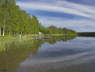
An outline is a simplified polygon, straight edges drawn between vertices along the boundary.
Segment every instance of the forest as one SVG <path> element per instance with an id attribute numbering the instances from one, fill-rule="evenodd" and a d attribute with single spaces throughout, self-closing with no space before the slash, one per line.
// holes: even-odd
<path id="1" fill-rule="evenodd" d="M 58 28 L 54 26 L 45 27 L 41 24 L 36 16 L 32 16 L 27 13 L 27 12 L 23 10 L 17 5 L 16 6 L 16 2 L 12 0 L 0 0 L 0 36 L 3 36 L 8 35 L 13 36 L 19 34 L 23 35 L 32 34 L 38 34 L 40 32 L 44 34 L 67 34 L 72 35 L 72 34 L 76 35 L 76 32 L 72 30 L 65 28 Z"/>

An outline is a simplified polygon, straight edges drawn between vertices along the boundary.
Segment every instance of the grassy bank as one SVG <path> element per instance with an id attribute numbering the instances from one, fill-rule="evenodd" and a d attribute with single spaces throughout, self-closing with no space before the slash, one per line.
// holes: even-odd
<path id="1" fill-rule="evenodd" d="M 45 41 L 50 43 L 54 43 L 59 40 L 64 40 L 62 41 L 70 40 L 76 37 L 76 35 L 74 34 L 70 35 L 58 34 L 40 34 L 42 35 L 36 34 L 27 34 L 29 35 L 24 35 L 20 37 L 16 37 L 7 35 L 3 37 L 0 37 L 0 52 L 5 51 L 6 51 L 6 49 L 8 49 L 10 44 L 16 42 L 17 42 L 17 44 L 21 43 L 22 45 L 23 42 L 27 42 L 28 44 L 28 41 L 34 41 L 32 42 L 37 41 Z M 7 48 L 6 48 L 6 47 L 7 47 Z"/>
<path id="2" fill-rule="evenodd" d="M 6 42 L 18 40 L 29 40 L 36 39 L 47 38 L 51 38 L 55 36 L 58 37 L 62 36 L 63 37 L 73 37 L 71 36 L 75 37 L 76 35 L 73 34 L 71 35 L 58 34 L 40 34 L 42 35 L 36 34 L 27 34 L 29 35 L 25 35 L 20 37 L 16 37 L 7 35 L 3 37 L 0 37 L 0 42 Z"/>
<path id="3" fill-rule="evenodd" d="M 12 41 L 19 40 L 29 40 L 34 38 L 31 36 L 36 36 L 34 35 L 27 35 L 20 37 L 16 37 L 7 35 L 3 37 L 0 37 L 0 42 Z"/>

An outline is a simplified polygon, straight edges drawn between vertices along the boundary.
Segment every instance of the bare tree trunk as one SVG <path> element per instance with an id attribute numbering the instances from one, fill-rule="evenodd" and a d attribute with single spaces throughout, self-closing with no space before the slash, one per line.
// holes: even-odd
<path id="1" fill-rule="evenodd" d="M 0 26 L 0 36 L 2 36 L 2 28 Z"/>
<path id="2" fill-rule="evenodd" d="M 3 32 L 2 36 L 5 36 L 5 28 L 3 28 Z"/>
<path id="3" fill-rule="evenodd" d="M 1 26 L 0 28 L 0 36 L 2 36 L 2 35 L 1 32 L 2 34 L 1 30 Z"/>
<path id="4" fill-rule="evenodd" d="M 4 21 L 3 32 L 2 36 L 5 36 L 5 31 L 6 19 L 4 19 Z"/>
<path id="5" fill-rule="evenodd" d="M 20 34 L 20 38 L 22 38 L 22 33 L 23 35 L 22 31 Z"/>

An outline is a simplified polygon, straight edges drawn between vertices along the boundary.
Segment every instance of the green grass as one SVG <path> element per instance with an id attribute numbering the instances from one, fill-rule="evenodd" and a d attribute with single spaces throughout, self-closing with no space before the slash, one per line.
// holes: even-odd
<path id="1" fill-rule="evenodd" d="M 27 35 L 28 36 L 24 36 L 20 38 L 19 37 L 15 37 L 6 35 L 7 36 L 1 37 L 0 38 L 0 42 L 6 42 L 18 40 L 24 40 L 33 39 L 31 35 L 31 37 Z"/>

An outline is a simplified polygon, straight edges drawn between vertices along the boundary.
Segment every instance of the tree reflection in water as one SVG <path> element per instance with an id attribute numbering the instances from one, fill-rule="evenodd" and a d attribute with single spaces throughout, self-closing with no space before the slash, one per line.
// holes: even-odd
<path id="1" fill-rule="evenodd" d="M 19 63 L 20 63 L 25 60 L 28 56 L 32 54 L 33 55 L 35 55 L 38 51 L 38 50 L 43 43 L 46 42 L 51 43 L 49 44 L 57 43 L 55 42 L 61 40 L 65 41 L 76 38 L 74 37 L 64 37 L 66 38 L 62 37 L 53 37 L 50 39 L 45 39 L 35 40 L 21 41 L 15 41 L 7 43 L 6 42 L 3 46 L 1 45 L 0 47 L 3 47 L 6 49 L 4 50 L 0 50 L 0 72 L 16 72 L 16 70 L 19 65 Z M 3 48 L 0 48 L 1 49 Z"/>

